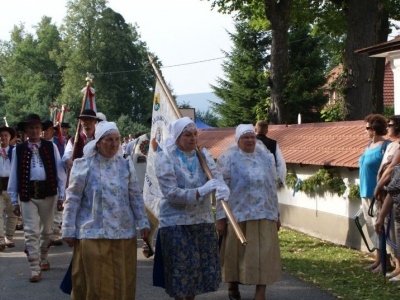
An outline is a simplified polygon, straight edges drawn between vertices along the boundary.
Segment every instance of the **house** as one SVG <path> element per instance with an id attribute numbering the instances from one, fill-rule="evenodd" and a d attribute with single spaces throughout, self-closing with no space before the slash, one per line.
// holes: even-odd
<path id="1" fill-rule="evenodd" d="M 384 77 L 383 96 L 383 103 L 384 107 L 394 107 L 394 85 L 393 72 L 391 66 L 391 62 L 388 60 L 386 60 L 385 65 Z M 329 97 L 328 104 L 334 104 L 337 100 L 341 100 L 340 94 L 335 86 L 335 82 L 343 71 L 342 64 L 332 69 L 327 75 L 327 82 L 322 88 L 327 95 L 328 93 Z"/>

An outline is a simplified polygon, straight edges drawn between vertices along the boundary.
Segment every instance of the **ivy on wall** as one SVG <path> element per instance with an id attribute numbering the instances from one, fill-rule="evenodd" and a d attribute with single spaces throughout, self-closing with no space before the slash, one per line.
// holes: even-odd
<path id="1" fill-rule="evenodd" d="M 343 180 L 339 175 L 334 169 L 327 169 L 321 168 L 313 175 L 308 178 L 300 181 L 296 174 L 292 173 L 288 173 L 286 179 L 286 184 L 289 188 L 296 189 L 296 192 L 301 191 L 309 195 L 313 193 L 318 193 L 329 192 L 333 194 L 343 195 L 346 189 L 346 186 Z M 359 193 L 359 185 L 350 185 L 349 198 L 358 199 L 360 198 Z"/>

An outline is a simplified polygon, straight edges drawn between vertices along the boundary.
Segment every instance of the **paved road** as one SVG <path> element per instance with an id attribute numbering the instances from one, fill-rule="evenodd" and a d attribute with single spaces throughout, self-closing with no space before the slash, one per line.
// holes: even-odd
<path id="1" fill-rule="evenodd" d="M 38 300 L 55 299 L 59 300 L 70 299 L 69 295 L 65 294 L 60 291 L 59 286 L 71 259 L 71 249 L 65 244 L 62 246 L 52 247 L 50 250 L 49 260 L 51 265 L 51 270 L 42 274 L 42 281 L 38 283 L 30 283 L 28 280 L 30 273 L 25 254 L 23 252 L 23 236 L 21 231 L 17 231 L 15 241 L 17 248 L 7 249 L 0 253 L 0 300 L 14 300 L 29 299 Z M 284 274 L 282 281 L 271 286 L 267 287 L 267 299 L 302 300 L 309 299 L 327 300 L 336 299 L 335 297 L 309 284 L 305 283 L 294 277 Z M 138 250 L 138 267 L 136 300 L 143 300 L 170 299 L 163 289 L 152 286 L 152 273 L 153 259 L 147 259 L 143 257 L 139 248 Z M 198 296 L 196 299 L 203 300 L 203 299 L 224 300 L 228 299 L 227 294 L 227 285 L 222 283 L 217 292 Z M 242 297 L 243 300 L 248 300 L 253 299 L 254 286 L 240 286 Z M 137 244 L 141 247 L 141 240 Z"/>

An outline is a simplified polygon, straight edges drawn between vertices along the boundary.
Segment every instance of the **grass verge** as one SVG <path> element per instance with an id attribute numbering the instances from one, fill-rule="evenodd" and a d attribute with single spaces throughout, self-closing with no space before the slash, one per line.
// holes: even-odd
<path id="1" fill-rule="evenodd" d="M 373 257 L 371 254 L 336 245 L 286 228 L 281 228 L 279 235 L 283 270 L 287 273 L 292 275 L 306 282 L 311 283 L 341 299 L 354 299 L 371 300 L 400 299 L 400 290 L 396 288 L 400 283 L 387 282 L 385 285 L 382 274 L 375 275 L 369 271 L 363 270 L 363 267 L 373 262 Z"/>

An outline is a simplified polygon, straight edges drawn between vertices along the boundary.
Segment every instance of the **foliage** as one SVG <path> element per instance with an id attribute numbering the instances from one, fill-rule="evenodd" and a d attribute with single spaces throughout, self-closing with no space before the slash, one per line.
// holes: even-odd
<path id="1" fill-rule="evenodd" d="M 395 114 L 394 111 L 394 106 L 384 106 L 383 112 L 382 114 L 387 118 L 388 118 L 394 115 Z"/>
<path id="2" fill-rule="evenodd" d="M 290 28 L 289 37 L 290 44 L 289 49 L 289 73 L 286 77 L 287 84 L 283 92 L 285 100 L 286 106 L 288 108 L 287 119 L 289 123 L 297 123 L 297 119 L 298 113 L 301 113 L 303 123 L 314 122 L 320 121 L 320 111 L 329 99 L 327 97 L 320 88 L 326 81 L 325 75 L 328 58 L 324 50 L 324 46 L 326 38 L 320 35 L 311 35 L 311 26 L 307 25 L 295 25 Z"/>
<path id="3" fill-rule="evenodd" d="M 149 128 L 141 124 L 132 121 L 132 119 L 127 115 L 122 114 L 116 121 L 117 126 L 119 130 L 121 137 L 124 137 L 130 135 L 128 134 L 133 134 L 136 132 L 140 132 L 144 134 L 145 133 L 150 132 Z"/>
<path id="4" fill-rule="evenodd" d="M 381 274 L 374 274 L 363 269 L 363 267 L 372 263 L 373 259 L 372 255 L 367 253 L 345 247 L 339 246 L 323 240 L 311 237 L 293 230 L 282 228 L 279 233 L 280 249 L 281 253 L 282 267 L 284 271 L 304 281 L 312 284 L 334 295 L 340 299 L 365 299 L 374 300 L 393 299 L 397 297 L 398 293 L 397 284 L 383 284 L 383 279 Z"/>
<path id="5" fill-rule="evenodd" d="M 206 124 L 212 127 L 218 127 L 219 118 L 218 117 L 216 114 L 214 114 L 212 110 L 209 109 L 205 111 L 198 110 L 200 111 L 196 111 L 196 117 Z"/>
<path id="6" fill-rule="evenodd" d="M 61 71 L 53 58 L 59 51 L 60 34 L 56 26 L 51 23 L 51 18 L 47 17 L 43 17 L 40 23 L 36 24 L 36 35 L 26 33 L 23 25 L 15 26 L 11 36 L 11 40 L 7 42 L 2 42 L 2 46 L 0 50 L 0 69 L 3 85 L 1 92 L 1 98 L 0 113 L 7 118 L 10 125 L 14 125 L 22 119 L 27 113 L 36 112 L 43 118 L 48 117 L 48 107 L 54 102 L 61 89 L 61 83 L 59 75 Z M 48 74 L 55 74 L 55 76 L 48 76 Z"/>
<path id="7" fill-rule="evenodd" d="M 324 108 L 321 111 L 321 118 L 326 122 L 331 122 L 344 121 L 347 114 L 347 110 L 345 106 L 345 102 L 341 100 L 339 100 L 330 104 L 326 104 Z"/>
<path id="8" fill-rule="evenodd" d="M 256 120 L 256 115 L 254 107 L 262 107 L 268 98 L 269 90 L 266 74 L 266 70 L 269 60 L 268 51 L 271 40 L 270 33 L 252 29 L 246 21 L 235 25 L 237 33 L 229 33 L 231 39 L 234 45 L 230 53 L 224 52 L 226 59 L 223 64 L 223 69 L 226 79 L 218 78 L 216 86 L 211 86 L 215 94 L 222 99 L 221 103 L 212 103 L 213 108 L 221 117 L 218 125 L 223 127 L 228 126 L 235 126 L 241 123 L 254 123 Z"/>
<path id="9" fill-rule="evenodd" d="M 350 185 L 349 198 L 352 199 L 360 199 L 360 187 L 357 183 L 356 185 Z"/>
<path id="10" fill-rule="evenodd" d="M 62 52 L 58 59 L 58 64 L 64 67 L 63 78 L 63 88 L 59 101 L 68 105 L 73 111 L 78 112 L 81 106 L 81 99 L 80 90 L 83 84 L 84 75 L 88 71 L 95 74 L 94 86 L 96 90 L 96 101 L 99 110 L 106 111 L 108 120 L 115 120 L 122 114 L 128 115 L 134 122 L 145 123 L 150 115 L 155 82 L 155 78 L 147 56 L 148 51 L 145 43 L 141 41 L 136 27 L 126 23 L 122 15 L 107 7 L 105 0 L 74 0 L 68 2 L 65 23 L 62 28 L 63 39 L 62 44 Z"/>
<path id="11" fill-rule="evenodd" d="M 209 109 L 207 111 L 203 111 L 199 110 L 195 111 L 196 118 L 200 119 L 203 122 L 208 125 L 212 127 L 218 127 L 219 117 Z M 180 103 L 177 103 L 179 108 L 191 108 L 190 102 L 184 101 Z"/>
<path id="12" fill-rule="evenodd" d="M 317 173 L 303 180 L 299 186 L 297 186 L 296 190 L 302 191 L 308 194 L 317 193 L 326 191 L 340 195 L 344 193 L 346 189 L 345 183 L 333 169 L 328 169 L 320 168 Z M 286 180 L 286 185 L 291 188 L 295 188 L 298 179 L 295 174 L 288 174 Z"/>

